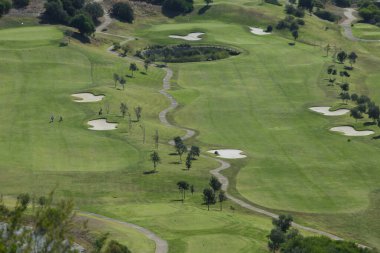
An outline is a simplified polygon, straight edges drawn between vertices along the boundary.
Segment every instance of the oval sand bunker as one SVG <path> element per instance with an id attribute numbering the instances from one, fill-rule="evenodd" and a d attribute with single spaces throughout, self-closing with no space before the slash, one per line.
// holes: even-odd
<path id="1" fill-rule="evenodd" d="M 70 95 L 76 98 L 80 98 L 73 101 L 83 103 L 86 102 L 97 102 L 102 100 L 105 96 L 103 95 L 95 95 L 91 93 L 78 93 Z"/>
<path id="2" fill-rule="evenodd" d="M 231 159 L 237 159 L 246 158 L 246 155 L 240 154 L 244 152 L 240 150 L 230 149 L 221 149 L 219 150 L 211 150 L 207 152 L 214 154 L 216 153 L 214 152 L 218 152 L 218 153 L 217 157 Z"/>
<path id="3" fill-rule="evenodd" d="M 322 114 L 326 116 L 340 116 L 348 113 L 350 111 L 347 109 L 341 109 L 333 111 L 330 111 L 330 108 L 332 107 L 310 107 L 309 109 L 315 112 Z"/>
<path id="4" fill-rule="evenodd" d="M 107 119 L 96 119 L 98 120 L 94 120 L 88 121 L 88 123 L 91 127 L 88 129 L 93 130 L 104 131 L 109 130 L 113 130 L 117 129 L 117 123 L 110 123 L 105 120 Z"/>
<path id="5" fill-rule="evenodd" d="M 170 38 L 186 40 L 187 41 L 198 41 L 203 39 L 200 36 L 204 34 L 205 33 L 198 32 L 196 33 L 190 33 L 187 35 L 186 36 L 172 35 L 169 36 Z"/>
<path id="6" fill-rule="evenodd" d="M 254 27 L 249 27 L 252 34 L 259 35 L 268 35 L 272 33 L 267 32 L 266 33 L 263 29 Z"/>
<path id="7" fill-rule="evenodd" d="M 339 127 L 334 127 L 330 129 L 330 131 L 339 132 L 343 133 L 345 136 L 367 136 L 373 134 L 374 134 L 374 132 L 369 130 L 362 131 L 358 131 L 353 128 L 354 127 L 348 126 L 341 126 Z"/>

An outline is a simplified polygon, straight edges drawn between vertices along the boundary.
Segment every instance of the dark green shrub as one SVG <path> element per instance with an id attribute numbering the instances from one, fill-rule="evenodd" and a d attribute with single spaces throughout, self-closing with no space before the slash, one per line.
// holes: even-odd
<path id="1" fill-rule="evenodd" d="M 171 15 L 175 15 L 189 13 L 193 10 L 193 0 L 164 0 L 162 8 L 164 13 Z"/>
<path id="2" fill-rule="evenodd" d="M 129 3 L 125 2 L 119 2 L 115 4 L 114 4 L 111 12 L 114 17 L 122 21 L 129 22 L 127 23 L 132 23 L 134 19 L 134 13 L 132 8 Z"/>
<path id="3" fill-rule="evenodd" d="M 338 20 L 339 18 L 338 16 L 328 11 L 324 10 L 318 10 L 314 12 L 315 15 L 320 18 L 328 21 L 334 22 Z"/>

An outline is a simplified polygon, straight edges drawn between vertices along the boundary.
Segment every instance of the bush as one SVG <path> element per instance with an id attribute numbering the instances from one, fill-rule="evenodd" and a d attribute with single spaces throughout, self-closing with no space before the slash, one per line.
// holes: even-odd
<path id="1" fill-rule="evenodd" d="M 164 13 L 181 14 L 190 13 L 193 9 L 193 0 L 165 0 L 162 7 Z"/>
<path id="2" fill-rule="evenodd" d="M 338 16 L 328 11 L 324 10 L 318 10 L 314 12 L 315 15 L 320 18 L 324 20 L 330 21 L 333 22 L 337 21 L 339 18 Z"/>
<path id="3" fill-rule="evenodd" d="M 121 244 L 114 240 L 111 240 L 108 244 L 108 245 L 104 253 L 131 253 L 131 251 L 125 246 Z"/>
<path id="4" fill-rule="evenodd" d="M 335 0 L 333 1 L 336 6 L 345 8 L 346 7 L 350 7 L 351 5 L 351 1 L 349 0 Z"/>
<path id="5" fill-rule="evenodd" d="M 272 32 L 273 30 L 273 29 L 272 25 L 268 25 L 265 31 L 266 32 Z"/>
<path id="6" fill-rule="evenodd" d="M 290 15 L 291 15 L 298 17 L 302 17 L 300 18 L 304 17 L 305 13 L 303 9 L 301 8 L 296 8 L 292 5 L 286 5 L 285 10 L 286 13 Z"/>
<path id="7" fill-rule="evenodd" d="M 0 0 L 0 18 L 3 15 L 8 13 L 11 7 L 11 2 L 7 0 Z"/>
<path id="8" fill-rule="evenodd" d="M 27 6 L 29 4 L 29 0 L 13 0 L 13 6 L 16 8 L 21 8 Z"/>
<path id="9" fill-rule="evenodd" d="M 129 22 L 127 23 L 132 23 L 134 19 L 134 13 L 132 8 L 129 3 L 123 2 L 119 2 L 115 4 L 114 4 L 111 11 L 113 16 L 122 21 Z"/>

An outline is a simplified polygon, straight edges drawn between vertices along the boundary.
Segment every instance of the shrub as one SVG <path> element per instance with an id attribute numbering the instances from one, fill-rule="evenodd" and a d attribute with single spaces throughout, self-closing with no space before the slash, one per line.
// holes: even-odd
<path id="1" fill-rule="evenodd" d="M 79 13 L 72 19 L 70 25 L 78 29 L 81 34 L 84 35 L 90 35 L 95 32 L 95 27 L 93 22 L 91 18 L 85 13 Z"/>
<path id="2" fill-rule="evenodd" d="M 13 0 L 13 6 L 16 8 L 21 8 L 27 6 L 29 4 L 29 0 Z"/>
<path id="3" fill-rule="evenodd" d="M 315 15 L 320 18 L 328 21 L 334 22 L 338 20 L 339 18 L 338 16 L 328 11 L 324 10 L 319 10 L 319 9 L 313 13 L 315 14 Z"/>
<path id="4" fill-rule="evenodd" d="M 298 17 L 304 17 L 305 13 L 303 9 L 301 8 L 297 8 L 292 5 L 286 5 L 285 10 L 286 13 L 290 15 L 292 15 Z"/>
<path id="5" fill-rule="evenodd" d="M 268 25 L 265 31 L 266 32 L 272 32 L 273 30 L 273 29 L 272 25 Z"/>
<path id="6" fill-rule="evenodd" d="M 131 253 L 131 251 L 125 246 L 121 244 L 114 240 L 111 240 L 108 244 L 108 245 L 104 253 Z"/>
<path id="7" fill-rule="evenodd" d="M 112 8 L 112 15 L 118 19 L 125 22 L 132 23 L 134 19 L 134 13 L 132 8 L 129 3 L 123 2 L 119 2 L 115 4 L 114 4 Z"/>
<path id="8" fill-rule="evenodd" d="M 7 0 L 0 0 L 0 18 L 3 15 L 8 13 L 11 7 L 11 2 Z"/>

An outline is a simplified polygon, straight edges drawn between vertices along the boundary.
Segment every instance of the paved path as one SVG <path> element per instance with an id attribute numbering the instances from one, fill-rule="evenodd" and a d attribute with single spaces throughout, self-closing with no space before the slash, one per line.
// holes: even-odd
<path id="1" fill-rule="evenodd" d="M 229 194 L 228 191 L 229 182 L 228 178 L 221 174 L 222 171 L 231 167 L 231 165 L 226 161 L 208 156 L 202 155 L 202 157 L 215 160 L 220 163 L 219 167 L 210 171 L 213 176 L 217 177 L 222 184 L 222 190 L 224 190 L 228 199 L 242 207 L 267 216 L 273 218 L 278 218 L 278 214 L 262 209 Z M 171 87 L 170 82 L 174 72 L 169 68 L 165 67 L 166 74 L 163 80 L 163 88 L 159 91 L 163 95 L 170 101 L 170 106 L 159 113 L 159 119 L 161 123 L 169 127 L 178 128 L 187 132 L 185 135 L 181 137 L 182 140 L 186 140 L 195 136 L 196 132 L 193 130 L 187 128 L 176 126 L 169 122 L 167 117 L 168 113 L 178 107 L 178 103 L 173 96 L 168 93 Z M 168 246 L 167 242 L 163 240 L 150 231 L 137 225 L 117 220 L 95 214 L 91 214 L 97 217 L 100 217 L 120 223 L 136 229 L 146 234 L 146 236 L 155 241 L 156 245 L 156 253 L 166 253 L 168 250 Z M 328 237 L 334 240 L 344 240 L 342 238 L 330 233 L 301 225 L 294 222 L 292 224 L 293 227 Z M 352 22 L 352 17 L 355 18 L 352 14 L 353 10 L 347 8 L 347 16 L 348 21 L 344 20 L 341 24 L 345 29 L 350 28 L 347 30 L 351 31 L 351 36 L 355 39 L 352 35 L 351 26 L 347 24 Z M 107 27 L 110 23 L 106 17 L 105 19 L 106 26 L 101 25 L 102 29 L 98 33 L 108 34 L 108 35 L 121 37 L 127 39 L 120 44 L 123 44 L 135 38 L 132 37 L 120 36 L 107 33 L 101 31 Z M 107 49 L 110 53 L 114 53 L 112 50 L 113 46 Z M 357 244 L 359 247 L 368 248 L 365 245 Z M 174 146 L 174 142 L 172 139 L 169 144 Z M 133 60 L 138 60 L 140 59 L 133 58 Z M 103 0 L 97 0 L 100 2 Z"/>
<path id="2" fill-rule="evenodd" d="M 111 218 L 97 214 L 93 213 L 85 212 L 79 212 L 86 215 L 87 216 L 92 216 L 100 219 L 103 220 L 111 221 L 122 225 L 129 228 L 132 228 L 144 234 L 145 236 L 154 241 L 156 246 L 155 253 L 167 253 L 168 251 L 168 244 L 166 240 L 164 240 L 151 231 L 147 229 L 132 223 L 122 221 Z"/>
<path id="3" fill-rule="evenodd" d="M 342 26 L 344 30 L 344 34 L 348 39 L 352 41 L 369 42 L 380 42 L 380 40 L 376 40 L 364 39 L 358 38 L 353 35 L 352 30 L 351 24 L 357 19 L 354 15 L 355 9 L 351 8 L 345 8 L 344 11 L 345 19 L 341 22 L 341 26 Z"/>

